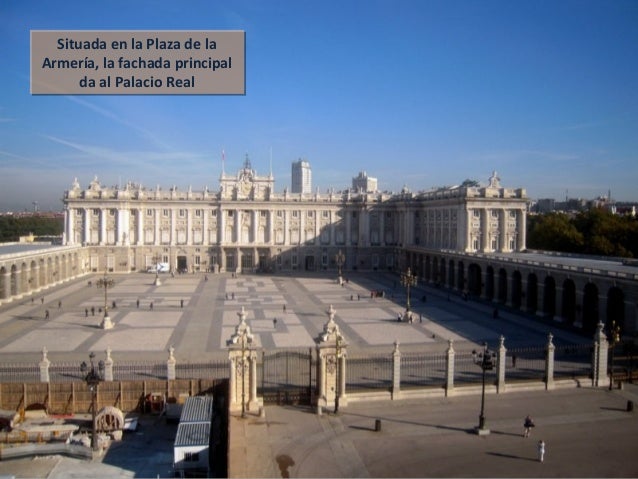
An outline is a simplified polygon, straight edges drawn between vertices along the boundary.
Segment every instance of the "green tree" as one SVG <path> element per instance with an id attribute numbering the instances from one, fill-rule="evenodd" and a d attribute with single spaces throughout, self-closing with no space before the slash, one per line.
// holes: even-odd
<path id="1" fill-rule="evenodd" d="M 527 247 L 534 249 L 548 250 L 566 252 L 581 252 L 584 244 L 584 237 L 572 223 L 567 215 L 562 213 L 551 213 L 534 217 L 531 220 L 527 240 Z"/>

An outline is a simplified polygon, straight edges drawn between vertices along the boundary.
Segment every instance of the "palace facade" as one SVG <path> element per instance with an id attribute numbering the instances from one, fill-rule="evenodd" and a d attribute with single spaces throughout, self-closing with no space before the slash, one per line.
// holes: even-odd
<path id="1" fill-rule="evenodd" d="M 183 191 L 175 187 L 150 189 L 129 183 L 124 187 L 111 188 L 103 186 L 96 178 L 84 189 L 76 179 L 64 195 L 65 224 L 64 245 L 84 245 L 87 256 L 85 271 L 143 271 L 156 262 L 169 263 L 172 269 L 180 271 L 316 271 L 336 268 L 335 257 L 340 250 L 345 256 L 344 268 L 362 270 L 395 269 L 401 250 L 409 246 L 464 252 L 512 252 L 525 250 L 526 213 L 528 200 L 524 189 L 503 188 L 495 172 L 484 187 L 452 187 L 417 193 L 405 190 L 397 194 L 348 190 L 341 192 L 302 194 L 275 194 L 273 175 L 258 176 L 247 158 L 237 175 L 221 174 L 219 190 Z"/>

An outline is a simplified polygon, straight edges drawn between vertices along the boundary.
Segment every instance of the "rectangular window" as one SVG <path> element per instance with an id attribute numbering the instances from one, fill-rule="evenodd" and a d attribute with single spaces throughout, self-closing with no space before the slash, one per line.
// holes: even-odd
<path id="1" fill-rule="evenodd" d="M 151 209 L 147 209 L 146 212 L 146 216 L 150 216 L 149 217 L 153 216 L 153 210 Z"/>
<path id="2" fill-rule="evenodd" d="M 292 217 L 294 217 L 294 218 L 298 217 L 298 211 L 293 211 L 292 213 Z"/>
<path id="3" fill-rule="evenodd" d="M 169 210 L 167 209 L 163 209 L 163 213 L 162 211 L 163 217 L 169 217 Z"/>
<path id="4" fill-rule="evenodd" d="M 211 210 L 211 215 L 212 217 L 216 217 L 217 215 L 217 210 Z"/>
<path id="5" fill-rule="evenodd" d="M 263 218 L 267 217 L 267 211 L 263 210 L 260 211 L 260 216 Z"/>
<path id="6" fill-rule="evenodd" d="M 473 211 L 473 216 L 476 218 L 480 217 L 480 211 L 481 210 L 475 209 Z"/>
<path id="7" fill-rule="evenodd" d="M 179 212 L 179 217 L 184 218 L 186 214 L 186 210 L 184 209 L 180 209 Z"/>
<path id="8" fill-rule="evenodd" d="M 197 452 L 185 452 L 184 459 L 185 462 L 199 462 L 199 453 Z"/>
<path id="9" fill-rule="evenodd" d="M 329 211 L 323 211 L 322 213 L 322 217 L 325 218 L 329 218 Z"/>
<path id="10" fill-rule="evenodd" d="M 277 217 L 281 218 L 283 215 L 283 211 L 277 211 Z"/>
<path id="11" fill-rule="evenodd" d="M 202 215 L 202 210 L 197 209 L 196 211 L 195 209 L 195 216 L 197 217 L 201 217 Z"/>
<path id="12" fill-rule="evenodd" d="M 233 210 L 229 210 L 228 212 L 227 210 L 227 215 L 229 218 L 233 217 L 234 210 L 233 212 Z"/>
<path id="13" fill-rule="evenodd" d="M 314 216 L 314 212 L 312 211 L 308 211 L 307 214 L 308 218 L 313 218 Z"/>

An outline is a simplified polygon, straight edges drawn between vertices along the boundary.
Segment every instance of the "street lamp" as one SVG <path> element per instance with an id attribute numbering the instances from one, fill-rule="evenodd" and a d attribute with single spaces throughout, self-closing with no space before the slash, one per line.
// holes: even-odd
<path id="1" fill-rule="evenodd" d="M 481 408 L 479 419 L 479 425 L 476 432 L 480 435 L 485 435 L 490 433 L 489 429 L 485 429 L 485 417 L 484 413 L 485 397 L 485 385 L 486 371 L 494 369 L 494 353 L 488 349 L 486 341 L 483 345 L 483 351 L 478 352 L 475 350 L 472 351 L 473 360 L 475 364 L 481 367 L 482 371 L 482 385 Z"/>
<path id="2" fill-rule="evenodd" d="M 90 361 L 90 368 L 84 360 L 80 367 L 81 372 L 86 374 L 84 379 L 92 395 L 92 430 L 91 447 L 94 452 L 98 450 L 96 431 L 96 423 L 97 391 L 100 382 L 104 380 L 104 361 L 100 360 L 98 364 L 98 369 L 96 370 L 94 362 L 95 353 L 91 352 L 89 355 Z"/>
<path id="3" fill-rule="evenodd" d="M 335 256 L 335 260 L 338 267 L 338 281 L 340 285 L 341 285 L 343 281 L 342 278 L 342 267 L 345 262 L 345 256 L 341 250 L 339 250 L 337 254 Z"/>
<path id="4" fill-rule="evenodd" d="M 410 298 L 410 287 L 416 286 L 417 282 L 417 277 L 411 273 L 411 269 L 409 267 L 405 273 L 401 273 L 401 285 L 406 287 L 406 311 L 404 317 L 404 319 L 408 320 L 411 309 Z"/>
<path id="5" fill-rule="evenodd" d="M 610 377 L 609 390 L 613 390 L 614 364 L 614 351 L 615 345 L 620 342 L 620 327 L 616 324 L 615 320 L 613 320 L 610 327 L 608 340 L 610 349 Z"/>
<path id="6" fill-rule="evenodd" d="M 104 316 L 101 325 L 102 329 L 112 329 L 113 325 L 110 318 L 108 314 L 107 292 L 108 288 L 113 287 L 116 282 L 112 279 L 108 278 L 106 269 L 105 268 L 104 277 L 99 279 L 96 283 L 98 288 L 104 288 Z"/>

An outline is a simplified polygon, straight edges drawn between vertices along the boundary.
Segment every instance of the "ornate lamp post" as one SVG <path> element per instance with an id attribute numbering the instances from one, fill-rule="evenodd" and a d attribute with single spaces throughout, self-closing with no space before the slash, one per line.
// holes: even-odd
<path id="1" fill-rule="evenodd" d="M 481 408 L 479 419 L 479 424 L 476 432 L 480 435 L 484 435 L 489 434 L 490 430 L 485 428 L 485 417 L 484 413 L 485 397 L 485 385 L 486 371 L 494 369 L 494 353 L 488 349 L 487 343 L 484 343 L 483 351 L 479 351 L 473 350 L 472 353 L 473 359 L 475 364 L 481 367 L 482 371 L 482 385 Z"/>
<path id="2" fill-rule="evenodd" d="M 345 262 L 345 256 L 341 250 L 339 250 L 337 254 L 335 256 L 335 260 L 338 267 L 338 281 L 340 285 L 341 285 L 343 281 L 342 276 L 342 267 Z"/>
<path id="3" fill-rule="evenodd" d="M 104 288 L 104 316 L 101 325 L 102 329 L 112 329 L 113 325 L 109 316 L 108 313 L 107 292 L 108 288 L 113 287 L 115 283 L 114 279 L 109 279 L 107 275 L 107 271 L 105 269 L 104 277 L 99 279 L 96 283 L 98 288 Z"/>
<path id="4" fill-rule="evenodd" d="M 610 327 L 609 334 L 609 339 L 608 339 L 610 351 L 610 375 L 609 390 L 613 390 L 614 370 L 614 351 L 615 347 L 620 341 L 620 327 L 616 324 L 615 320 L 613 320 Z"/>
<path id="5" fill-rule="evenodd" d="M 104 370 L 105 368 L 104 363 L 101 359 L 98 364 L 98 369 L 96 370 L 94 362 L 95 355 L 92 351 L 89 355 L 90 361 L 90 367 L 84 360 L 81 365 L 80 369 L 82 373 L 86 373 L 85 380 L 92 395 L 92 404 L 91 408 L 92 412 L 92 430 L 91 447 L 94 452 L 98 450 L 96 431 L 96 418 L 97 394 L 99 383 L 104 380 Z"/>
<path id="6" fill-rule="evenodd" d="M 401 285 L 406 287 L 406 311 L 404 315 L 404 320 L 408 320 L 411 311 L 410 296 L 410 288 L 416 286 L 417 282 L 417 277 L 411 273 L 411 269 L 409 267 L 405 273 L 401 273 Z"/>

